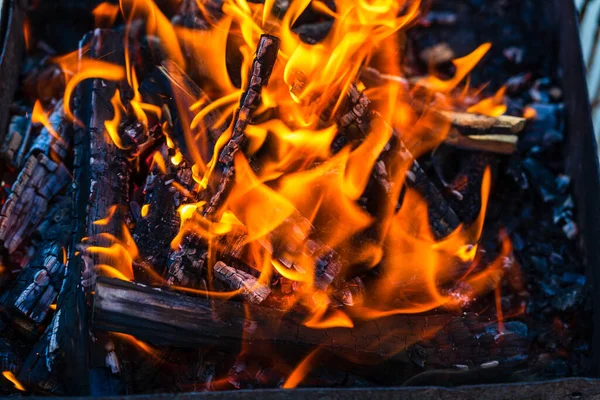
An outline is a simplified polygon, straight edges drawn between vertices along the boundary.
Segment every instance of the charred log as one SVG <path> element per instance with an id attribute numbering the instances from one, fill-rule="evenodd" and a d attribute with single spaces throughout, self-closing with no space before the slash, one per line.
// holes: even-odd
<path id="1" fill-rule="evenodd" d="M 67 394 L 90 394 L 90 368 L 104 368 L 105 360 L 102 350 L 88 352 L 87 308 L 85 300 L 86 292 L 82 286 L 82 274 L 84 262 L 81 256 L 76 254 L 76 249 L 83 237 L 93 237 L 105 232 L 115 235 L 124 223 L 124 217 L 118 213 L 104 225 L 97 225 L 93 223 L 108 216 L 111 206 L 126 206 L 128 202 L 130 168 L 126 156 L 109 138 L 104 123 L 113 118 L 111 100 L 117 88 L 117 83 L 97 79 L 84 82 L 78 88 L 76 116 L 84 124 L 75 129 L 74 177 L 76 182 L 74 197 L 74 232 L 69 248 L 65 282 L 59 295 L 53 329 L 50 334 L 48 351 L 49 363 L 58 373 Z M 122 35 L 112 31 L 96 30 L 83 40 L 90 42 L 90 56 L 118 64 L 123 62 Z M 105 237 L 94 244 L 110 246 L 109 240 Z M 91 258 L 94 264 L 103 264 L 103 259 L 96 255 Z M 89 354 L 95 355 L 94 360 L 89 360 Z M 103 346 L 101 342 L 91 346 Z"/>
<path id="2" fill-rule="evenodd" d="M 279 39 L 273 36 L 263 34 L 260 39 L 249 77 L 249 84 L 241 98 L 239 108 L 234 119 L 233 130 L 231 137 L 219 154 L 218 163 L 218 170 L 223 172 L 218 182 L 211 182 L 211 187 L 216 188 L 215 193 L 204 210 L 204 216 L 213 216 L 217 214 L 222 206 L 224 200 L 231 188 L 235 173 L 233 162 L 235 154 L 240 150 L 244 151 L 246 144 L 246 139 L 244 132 L 254 112 L 261 102 L 261 93 L 263 88 L 267 86 L 276 60 L 279 48 Z"/>
<path id="3" fill-rule="evenodd" d="M 37 327 L 46 317 L 60 290 L 64 276 L 64 253 L 70 237 L 71 227 L 72 200 L 69 195 L 58 198 L 50 208 L 47 214 L 34 235 L 39 237 L 40 243 L 36 243 L 36 254 L 20 274 L 11 288 L 3 294 L 1 301 L 5 311 L 11 313 L 11 319 L 21 327 L 35 336 Z"/>
<path id="4" fill-rule="evenodd" d="M 40 153 L 29 158 L 13 186 L 12 191 L 2 209 L 0 213 L 0 239 L 9 253 L 14 252 L 31 234 L 43 218 L 48 208 L 48 204 L 71 180 L 68 170 L 62 163 L 57 163 L 51 160 L 45 155 Z"/>
<path id="5" fill-rule="evenodd" d="M 311 329 L 303 325 L 301 316 L 268 308 L 229 301 L 207 300 L 173 293 L 169 291 L 112 279 L 100 278 L 97 282 L 94 301 L 93 323 L 96 328 L 126 333 L 157 344 L 187 347 L 204 346 L 210 344 L 225 346 L 237 345 L 243 340 L 251 341 L 254 349 L 261 348 L 261 344 L 267 343 L 310 348 L 319 345 L 336 354 L 353 359 L 380 361 L 387 359 L 403 362 L 416 363 L 423 368 L 438 368 L 462 364 L 478 365 L 526 355 L 528 346 L 526 328 L 500 334 L 492 324 L 474 314 L 455 317 L 449 314 L 425 316 L 413 315 L 397 315 L 362 323 L 350 328 Z"/>

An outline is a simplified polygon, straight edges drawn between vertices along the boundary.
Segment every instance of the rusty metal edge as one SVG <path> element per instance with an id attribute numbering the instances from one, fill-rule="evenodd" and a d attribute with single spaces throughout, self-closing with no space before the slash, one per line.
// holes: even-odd
<path id="1" fill-rule="evenodd" d="M 597 147 L 591 115 L 591 111 L 586 80 L 586 71 L 581 48 L 577 8 L 572 0 L 554 0 L 553 14 L 557 20 L 558 28 L 558 62 L 561 67 L 563 92 L 566 111 L 566 128 L 567 134 L 565 171 L 572 178 L 574 199 L 576 206 L 576 221 L 580 231 L 579 244 L 588 279 L 591 284 L 593 296 L 592 303 L 593 311 L 592 368 L 592 375 L 600 377 L 600 313 L 600 294 L 598 290 L 600 282 L 600 247 L 597 242 L 600 237 L 600 170 L 597 154 Z"/>
<path id="2" fill-rule="evenodd" d="M 9 13 L 5 17 L 5 23 L 0 26 L 0 115 L 0 141 L 3 138 L 8 124 L 8 110 L 13 98 L 17 85 L 21 61 L 24 48 L 23 25 L 26 9 L 24 0 L 5 0 L 4 9 Z"/>
<path id="3" fill-rule="evenodd" d="M 376 400 L 398 399 L 413 400 L 445 399 L 472 400 L 495 400 L 508 399 L 513 400 L 546 399 L 575 399 L 600 398 L 600 379 L 570 378 L 560 380 L 526 383 L 462 386 L 455 388 L 431 387 L 350 388 L 346 389 L 333 388 L 329 389 L 317 389 L 303 388 L 290 390 L 272 389 L 267 390 L 261 389 L 219 392 L 198 392 L 178 394 L 153 394 L 126 396 L 96 397 L 97 400 L 141 399 L 158 400 L 192 400 L 197 399 L 220 400 L 248 400 L 253 399 L 286 400 L 304 399 L 319 400 L 336 400 L 340 399 L 355 400 L 363 399 Z M 69 397 L 70 400 L 89 399 L 85 397 Z M 30 397 L 35 399 L 43 397 Z"/>

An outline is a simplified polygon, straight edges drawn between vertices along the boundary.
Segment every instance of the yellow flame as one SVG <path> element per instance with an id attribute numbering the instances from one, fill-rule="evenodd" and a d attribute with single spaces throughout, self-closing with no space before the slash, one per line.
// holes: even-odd
<path id="1" fill-rule="evenodd" d="M 5 378 L 11 382 L 17 390 L 22 391 L 26 391 L 25 387 L 20 383 L 11 371 L 3 371 L 2 374 Z"/>

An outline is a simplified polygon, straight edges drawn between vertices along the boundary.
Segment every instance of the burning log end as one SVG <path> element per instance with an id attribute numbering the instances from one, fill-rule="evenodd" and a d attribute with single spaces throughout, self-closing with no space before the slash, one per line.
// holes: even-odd
<path id="1" fill-rule="evenodd" d="M 228 285 L 230 289 L 240 290 L 243 297 L 251 304 L 259 304 L 266 299 L 271 292 L 271 289 L 266 285 L 259 282 L 257 278 L 243 271 L 231 267 L 220 261 L 214 265 L 213 269 L 215 278 Z"/>
<path id="2" fill-rule="evenodd" d="M 524 128 L 526 123 L 526 119 L 518 117 L 508 116 L 492 117 L 488 116 L 462 112 L 442 111 L 438 112 L 456 128 L 456 129 L 465 134 L 497 134 L 514 135 L 520 133 Z"/>

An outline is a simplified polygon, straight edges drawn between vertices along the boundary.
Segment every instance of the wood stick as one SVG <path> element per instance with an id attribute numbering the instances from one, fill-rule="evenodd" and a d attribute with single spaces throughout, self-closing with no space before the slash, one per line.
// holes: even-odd
<path id="1" fill-rule="evenodd" d="M 386 179 L 389 162 L 395 157 L 399 157 L 404 161 L 411 164 L 407 173 L 405 182 L 407 186 L 416 190 L 422 195 L 427 202 L 432 230 L 436 238 L 440 239 L 447 236 L 459 226 L 460 221 L 456 214 L 449 204 L 418 163 L 402 140 L 399 133 L 391 127 L 392 131 L 392 136 L 388 144 L 389 149 L 380 154 L 373 172 L 372 179 L 382 185 L 385 193 L 389 193 L 391 183 Z M 356 125 L 365 138 L 371 131 L 371 125 L 377 120 L 382 118 L 379 114 L 371 110 L 371 101 L 352 84 L 348 92 L 350 100 L 349 112 L 337 118 L 341 128 L 345 128 L 352 124 Z M 385 121 L 379 121 L 385 125 Z"/>
<path id="2" fill-rule="evenodd" d="M 303 316 L 273 309 L 230 301 L 210 300 L 174 293 L 170 291 L 114 279 L 99 278 L 95 287 L 93 322 L 94 328 L 130 334 L 158 345 L 189 347 L 203 347 L 207 345 L 231 346 L 238 345 L 243 341 L 251 342 L 254 349 L 259 349 L 266 343 L 277 344 L 309 349 L 319 345 L 335 354 L 363 362 L 389 360 L 418 363 L 424 368 L 437 368 L 459 364 L 478 364 L 526 354 L 528 344 L 526 332 L 511 332 L 507 330 L 502 335 L 486 326 L 486 319 L 470 313 L 455 317 L 450 314 L 432 315 L 396 315 L 357 324 L 351 328 L 310 329 L 302 324 Z M 252 319 L 247 321 L 245 308 Z"/>
<path id="3" fill-rule="evenodd" d="M 250 121 L 252 114 L 260 104 L 262 88 L 267 86 L 276 60 L 279 48 L 279 39 L 270 35 L 263 34 L 260 39 L 250 74 L 248 87 L 241 98 L 239 108 L 234 119 L 233 131 L 230 139 L 220 152 L 218 160 L 218 169 L 223 172 L 222 176 L 216 176 L 213 180 L 219 178 L 219 182 L 213 182 L 211 186 L 217 188 L 214 194 L 204 209 L 203 213 L 205 217 L 217 215 L 224 201 L 230 190 L 234 180 L 235 170 L 233 163 L 234 156 L 240 149 L 244 149 L 246 142 L 244 132 Z"/>
<path id="4" fill-rule="evenodd" d="M 463 112 L 439 111 L 437 112 L 446 119 L 457 129 L 464 134 L 468 135 L 475 134 L 497 134 L 514 135 L 519 133 L 525 128 L 526 119 L 518 117 L 508 116 L 493 117 Z"/>

